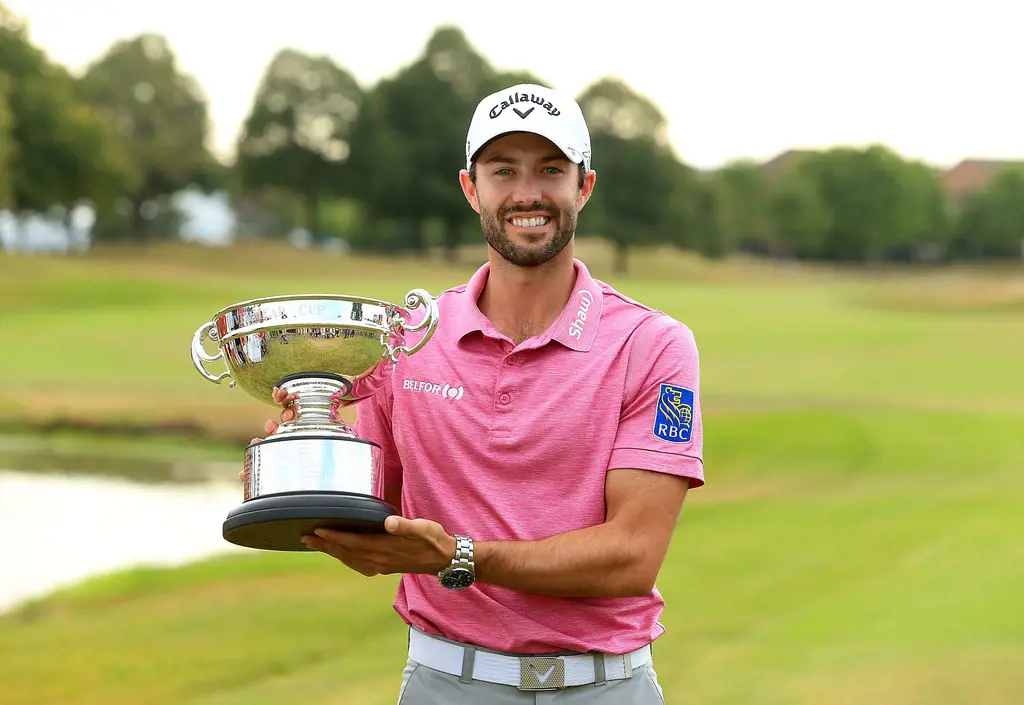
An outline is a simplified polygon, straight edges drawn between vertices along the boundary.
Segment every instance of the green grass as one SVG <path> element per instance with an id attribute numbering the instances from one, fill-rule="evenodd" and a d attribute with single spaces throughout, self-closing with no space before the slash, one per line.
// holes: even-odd
<path id="1" fill-rule="evenodd" d="M 701 346 L 708 486 L 691 494 L 658 584 L 666 599 L 666 634 L 656 647 L 656 664 L 669 701 L 711 705 L 1011 705 L 1024 701 L 1024 542 L 1020 541 L 1024 483 L 1024 309 L 1020 308 L 1021 271 L 886 272 L 866 274 L 735 263 L 708 264 L 660 253 L 637 253 L 631 277 L 612 278 L 603 252 L 594 252 L 592 270 L 630 295 L 672 313 L 692 326 Z M 174 570 L 137 570 L 96 578 L 0 617 L 0 705 L 199 705 L 315 703 L 395 703 L 404 654 L 405 632 L 391 609 L 394 578 L 365 579 L 321 556 L 254 554 L 214 560 Z M 464 280 L 473 267 L 335 260 L 267 248 L 224 252 L 169 247 L 148 254 L 110 252 L 78 260 L 1 258 L 0 364 L 19 371 L 0 392 L 7 424 L 129 424 L 140 429 L 195 426 L 197 442 L 63 436 L 51 439 L 57 452 L 164 457 L 177 444 L 185 455 L 223 457 L 224 445 L 206 451 L 199 439 L 248 438 L 269 412 L 236 390 L 209 385 L 193 371 L 185 349 L 194 330 L 218 308 L 241 298 L 298 290 L 348 291 L 396 299 L 416 285 L 435 291 Z M 66 547 L 39 547 L 57 561 Z"/>

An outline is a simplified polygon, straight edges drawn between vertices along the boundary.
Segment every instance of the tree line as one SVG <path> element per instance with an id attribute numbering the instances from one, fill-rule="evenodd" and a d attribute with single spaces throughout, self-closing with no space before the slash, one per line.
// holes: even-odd
<path id="1" fill-rule="evenodd" d="M 367 88 L 335 60 L 290 49 L 281 50 L 267 66 L 237 140 L 234 162 L 222 165 L 207 149 L 209 125 L 207 99 L 194 78 L 180 70 L 173 48 L 160 35 L 146 34 L 118 41 L 76 76 L 31 42 L 26 24 L 0 3 L 0 208 L 18 213 L 67 213 L 74 204 L 88 203 L 97 214 L 94 239 L 152 239 L 176 232 L 171 196 L 185 188 L 228 192 L 243 235 L 279 236 L 301 226 L 316 236 L 341 237 L 355 250 L 424 252 L 437 247 L 454 257 L 460 243 L 479 241 L 479 224 L 456 184 L 469 117 L 481 96 L 518 82 L 547 83 L 528 72 L 497 71 L 455 27 L 437 28 L 419 55 L 395 74 Z M 716 258 L 740 251 L 764 256 L 840 262 L 1021 258 L 1024 241 L 1024 168 L 1005 168 L 984 188 L 956 200 L 943 190 L 938 169 L 903 157 L 885 146 L 843 147 L 800 153 L 778 170 L 746 160 L 705 172 L 689 166 L 668 144 L 666 119 L 657 106 L 619 79 L 602 77 L 577 96 L 591 129 L 598 189 L 580 220 L 579 236 L 604 238 L 615 246 L 619 271 L 626 270 L 630 248 L 662 243 Z"/>

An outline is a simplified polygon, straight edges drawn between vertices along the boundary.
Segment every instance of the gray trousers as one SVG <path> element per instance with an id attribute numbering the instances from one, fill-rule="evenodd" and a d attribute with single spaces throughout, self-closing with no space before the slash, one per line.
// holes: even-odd
<path id="1" fill-rule="evenodd" d="M 624 679 L 610 680 L 602 683 L 571 686 L 557 690 L 539 691 L 525 691 L 513 686 L 478 680 L 463 682 L 460 677 L 430 668 L 409 658 L 404 669 L 397 705 L 665 705 L 665 700 L 652 662 L 633 668 L 630 676 Z"/>

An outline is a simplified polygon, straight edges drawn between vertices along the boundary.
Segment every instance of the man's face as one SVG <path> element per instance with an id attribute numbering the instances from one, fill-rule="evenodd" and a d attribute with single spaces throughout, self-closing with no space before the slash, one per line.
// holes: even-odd
<path id="1" fill-rule="evenodd" d="M 520 267 L 534 267 L 545 263 L 560 253 L 574 235 L 578 213 L 588 200 L 594 186 L 595 176 L 593 172 L 587 173 L 582 189 L 579 185 L 579 167 L 568 159 L 554 144 L 545 138 L 529 133 L 515 133 L 495 140 L 479 153 L 476 163 L 476 184 L 471 182 L 466 171 L 462 171 L 462 185 L 467 198 L 480 215 L 482 231 L 488 244 L 506 260 Z"/>

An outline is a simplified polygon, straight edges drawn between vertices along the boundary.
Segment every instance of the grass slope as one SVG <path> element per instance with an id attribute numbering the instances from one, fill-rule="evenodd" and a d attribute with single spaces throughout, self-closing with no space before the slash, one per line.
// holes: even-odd
<path id="1" fill-rule="evenodd" d="M 658 586 L 665 595 L 667 635 L 656 646 L 657 667 L 669 701 L 714 705 L 1009 705 L 1024 701 L 1024 610 L 1024 544 L 1019 541 L 1024 460 L 1024 316 L 1018 304 L 1019 272 L 970 272 L 857 274 L 726 263 L 703 268 L 690 260 L 638 254 L 633 263 L 645 277 L 610 278 L 596 256 L 594 270 L 629 294 L 678 316 L 694 328 L 702 353 L 709 485 L 690 497 Z M 406 634 L 390 607 L 395 578 L 364 579 L 323 557 L 255 554 L 209 561 L 175 570 L 137 570 L 89 581 L 0 618 L 0 704 L 161 705 L 395 703 Z M 433 290 L 462 281 L 470 269 L 364 262 L 357 267 L 272 249 L 216 252 L 172 248 L 147 254 L 112 253 L 80 261 L 3 259 L 2 337 L 17 329 L 23 345 L 0 345 L 0 364 L 21 371 L 0 399 L 13 421 L 193 422 L 214 438 L 248 437 L 267 412 L 237 391 L 210 385 L 193 372 L 184 347 L 205 315 L 238 298 L 295 290 L 349 291 L 396 298 L 415 285 Z"/>

